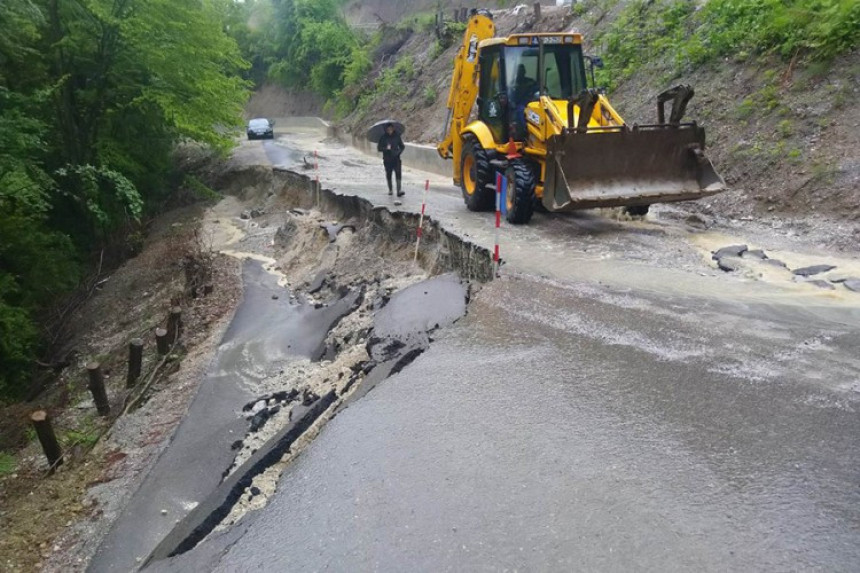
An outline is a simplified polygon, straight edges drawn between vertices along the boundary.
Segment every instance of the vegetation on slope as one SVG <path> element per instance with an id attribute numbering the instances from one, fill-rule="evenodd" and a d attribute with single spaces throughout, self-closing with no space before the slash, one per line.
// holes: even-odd
<path id="1" fill-rule="evenodd" d="M 856 48 L 860 42 L 860 3 L 850 0 L 710 0 L 700 7 L 690 0 L 634 0 L 625 4 L 616 19 L 598 34 L 595 40 L 604 46 L 609 72 L 602 78 L 612 85 L 629 77 L 642 66 L 668 55 L 671 59 L 676 74 L 729 57 L 735 61 L 743 61 L 754 55 L 776 54 L 784 59 L 799 58 L 812 61 L 825 61 Z M 608 4 L 599 0 L 578 3 L 576 9 L 584 14 L 591 5 Z"/>
<path id="2" fill-rule="evenodd" d="M 168 197 L 171 175 L 171 154 L 177 142 L 193 139 L 223 151 L 232 145 L 231 129 L 238 124 L 247 86 L 239 74 L 246 66 L 234 39 L 222 31 L 232 0 L 18 0 L 0 3 L 0 257 L 0 401 L 17 398 L 26 391 L 35 360 L 46 339 L 40 327 L 55 312 L 64 294 L 74 288 L 96 252 L 121 255 L 129 249 L 127 238 L 144 215 L 160 206 Z"/>

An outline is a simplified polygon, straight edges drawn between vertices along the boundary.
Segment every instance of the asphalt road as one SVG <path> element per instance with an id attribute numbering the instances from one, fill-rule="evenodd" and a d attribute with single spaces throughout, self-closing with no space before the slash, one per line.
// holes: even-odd
<path id="1" fill-rule="evenodd" d="M 186 554 L 154 565 L 155 570 L 281 571 L 598 570 L 602 571 L 857 570 L 860 558 L 860 296 L 845 289 L 832 291 L 794 282 L 788 272 L 730 275 L 714 269 L 708 249 L 738 239 L 767 248 L 793 266 L 814 262 L 833 262 L 848 274 L 858 269 L 856 252 L 837 257 L 789 243 L 777 232 L 739 238 L 731 234 L 691 232 L 667 209 L 643 222 L 616 221 L 599 214 L 535 217 L 533 225 L 503 230 L 503 276 L 474 294 L 467 317 L 440 332 L 432 346 L 411 365 L 338 414 L 282 476 L 275 498 L 232 530 L 217 534 Z M 386 204 L 378 160 L 330 142 L 311 130 L 287 130 L 278 141 L 258 143 L 275 165 L 318 148 L 324 185 Z M 466 212 L 456 190 L 445 179 L 407 170 L 407 210 L 417 210 L 422 179 L 432 180 L 428 213 L 444 225 L 486 246 L 493 236 L 489 216 Z"/>

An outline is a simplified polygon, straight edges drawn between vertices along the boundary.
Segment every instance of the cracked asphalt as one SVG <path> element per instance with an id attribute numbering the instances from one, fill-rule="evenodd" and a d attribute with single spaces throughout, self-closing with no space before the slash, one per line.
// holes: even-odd
<path id="1" fill-rule="evenodd" d="M 752 261 L 739 273 L 718 271 L 710 251 L 743 241 L 795 267 L 831 263 L 842 274 L 858 274 L 858 253 L 831 253 L 755 224 L 693 230 L 673 207 L 659 207 L 643 221 L 621 221 L 608 214 L 536 215 L 531 226 L 502 229 L 502 276 L 474 293 L 466 318 L 437 332 L 429 351 L 336 416 L 282 475 L 274 499 L 230 530 L 212 536 L 190 552 L 152 565 L 153 570 L 282 571 L 630 570 L 645 571 L 806 570 L 855 571 L 860 560 L 860 295 L 843 288 L 826 289 L 794 280 L 789 270 L 760 268 Z M 301 158 L 318 152 L 322 185 L 394 209 L 385 193 L 380 161 L 329 139 L 319 130 L 288 125 L 274 142 L 246 143 L 244 152 L 280 167 L 302 171 Z M 431 180 L 427 214 L 446 228 L 483 246 L 492 246 L 492 215 L 467 212 L 450 180 L 406 168 L 404 210 L 419 210 L 423 180 Z"/>

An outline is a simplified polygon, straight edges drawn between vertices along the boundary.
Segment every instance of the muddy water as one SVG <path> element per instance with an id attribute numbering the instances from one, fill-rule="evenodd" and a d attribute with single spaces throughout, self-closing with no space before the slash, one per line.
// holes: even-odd
<path id="1" fill-rule="evenodd" d="M 281 480 L 278 496 L 233 545 L 208 564 L 218 570 L 647 570 L 855 570 L 860 558 L 860 447 L 855 439 L 860 433 L 860 368 L 854 356 L 858 333 L 819 323 L 794 324 L 759 315 L 731 316 L 732 308 L 711 307 L 705 312 L 725 317 L 724 323 L 693 321 L 684 301 L 585 291 L 549 283 L 523 280 L 496 282 L 480 292 L 468 315 L 409 367 L 336 417 Z M 856 385 L 834 394 L 809 384 L 804 365 L 816 368 L 821 377 Z"/>

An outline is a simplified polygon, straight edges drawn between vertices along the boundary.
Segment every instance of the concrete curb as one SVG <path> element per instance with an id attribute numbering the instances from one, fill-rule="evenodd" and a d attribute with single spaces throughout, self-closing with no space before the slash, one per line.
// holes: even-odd
<path id="1" fill-rule="evenodd" d="M 406 148 L 401 157 L 403 164 L 408 167 L 448 177 L 452 176 L 452 165 L 450 161 L 445 160 L 440 157 L 434 146 L 405 142 Z M 379 155 L 374 145 L 364 137 L 349 133 L 336 126 L 327 124 L 326 132 L 328 137 L 334 138 L 368 155 L 375 156 Z"/>
<path id="2" fill-rule="evenodd" d="M 285 129 L 324 129 L 327 137 L 336 139 L 370 156 L 378 157 L 379 155 L 373 143 L 362 136 L 353 134 L 318 117 L 291 117 L 273 118 L 276 133 Z M 402 163 L 408 167 L 448 177 L 452 176 L 452 165 L 450 161 L 442 159 L 434 146 L 405 142 L 406 148 L 402 155 Z"/>

